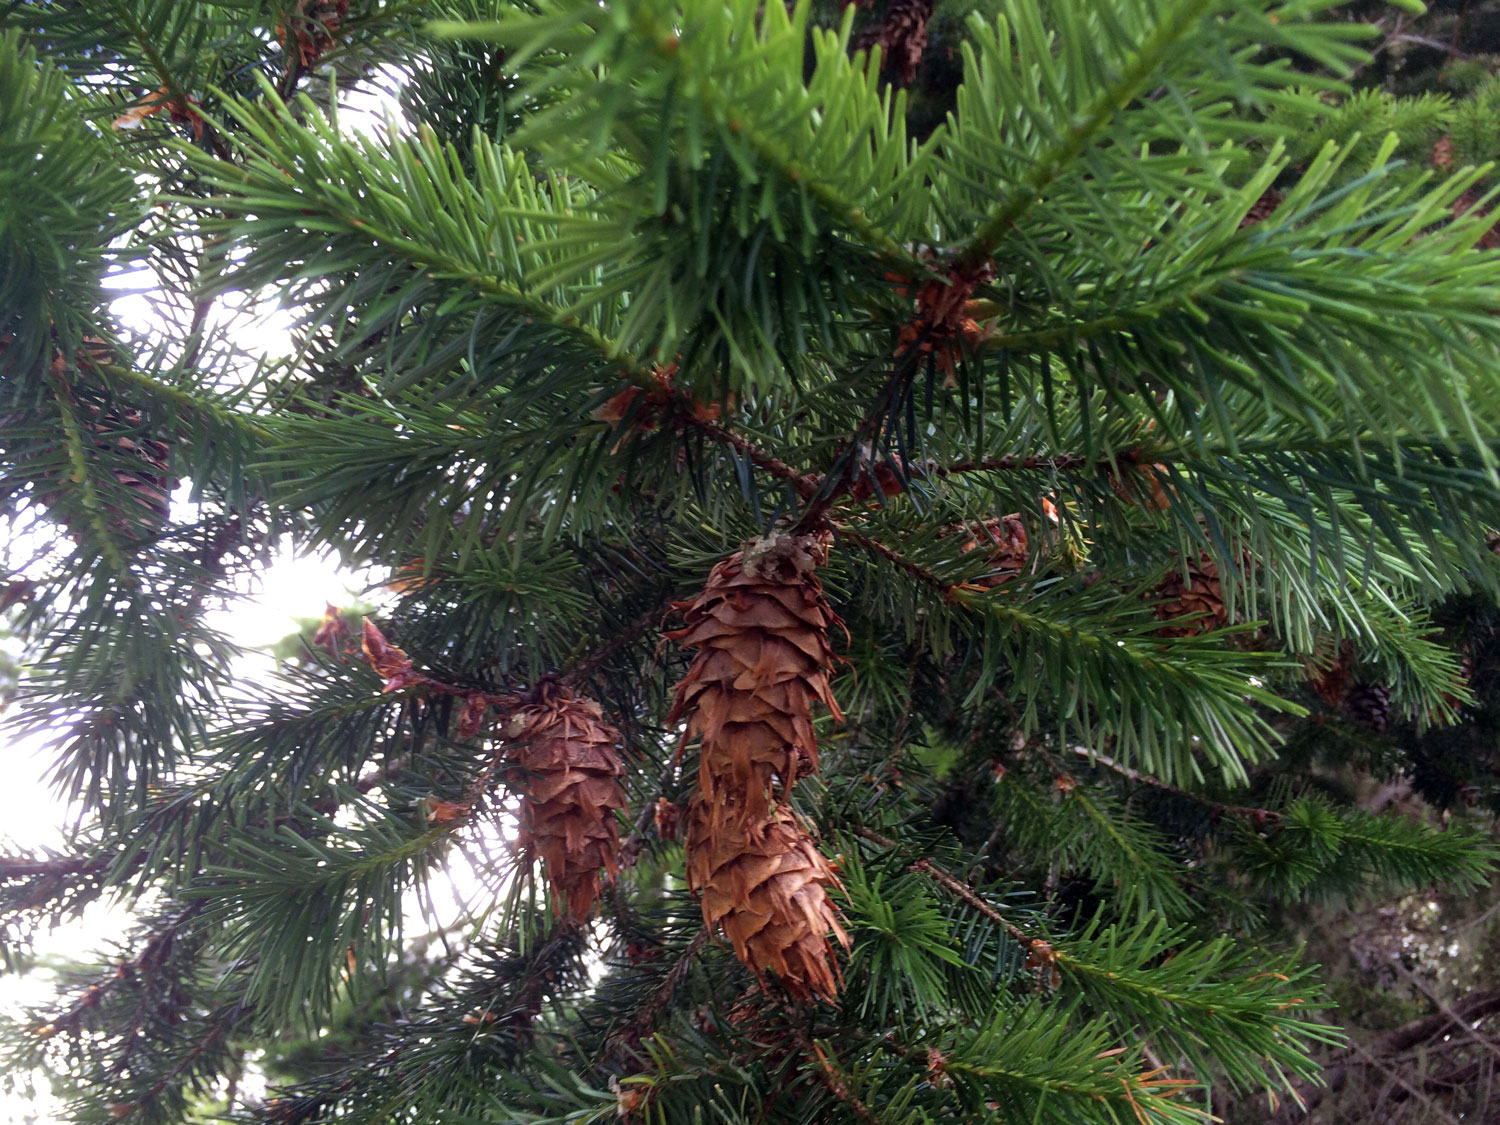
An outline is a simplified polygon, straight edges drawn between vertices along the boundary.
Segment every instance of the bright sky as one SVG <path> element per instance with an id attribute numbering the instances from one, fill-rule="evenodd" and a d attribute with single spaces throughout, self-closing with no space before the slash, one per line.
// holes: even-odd
<path id="1" fill-rule="evenodd" d="M 284 546 L 260 577 L 259 587 L 231 608 L 214 615 L 210 623 L 246 649 L 263 648 L 296 631 L 298 618 L 320 617 L 327 602 L 344 605 L 356 602 L 360 585 L 329 560 L 297 558 Z M 63 825 L 69 818 L 69 809 L 48 786 L 44 778 L 51 761 L 42 736 L 26 739 L 11 738 L 7 747 L 11 767 L 4 786 L 0 786 L 0 824 L 9 840 L 22 847 L 60 848 Z M 38 953 L 69 959 L 83 959 L 130 926 L 128 911 L 100 903 L 83 917 L 38 941 Z M 15 1014 L 23 1004 L 46 1002 L 52 988 L 52 973 L 41 969 L 27 976 L 0 975 L 0 1014 Z M 42 1080 L 35 1102 L 0 1095 L 0 1119 L 12 1125 L 53 1125 L 61 1106 L 47 1091 Z M 269 667 L 267 658 L 250 654 L 245 668 Z"/>
<path id="2" fill-rule="evenodd" d="M 326 604 L 344 605 L 381 600 L 366 593 L 367 579 L 341 570 L 332 558 L 297 558 L 284 543 L 241 600 L 209 617 L 210 624 L 248 652 L 236 674 L 242 684 L 272 668 L 266 648 L 297 630 L 299 618 L 321 618 Z M 5 785 L 0 786 L 0 836 L 21 848 L 60 848 L 70 811 L 44 780 L 51 762 L 44 735 L 21 739 L 12 732 L 0 732 L 10 766 Z M 102 902 L 74 922 L 38 941 L 38 952 L 67 959 L 84 958 L 130 926 L 126 911 Z M 290 354 L 292 316 L 271 300 L 254 307 L 252 321 L 234 317 L 235 342 L 246 354 L 259 357 Z M 381 70 L 369 90 L 341 91 L 340 125 L 353 132 L 379 132 L 394 103 L 388 92 L 401 82 L 400 72 Z M 453 888 L 434 887 L 436 916 L 424 919 L 416 908 L 409 912 L 406 928 L 410 934 L 449 924 L 464 913 L 463 899 L 480 891 L 482 883 L 463 856 L 454 854 L 448 866 Z M 146 332 L 159 325 L 148 294 L 157 279 L 147 270 L 111 276 L 105 284 L 123 292 L 110 306 L 123 327 Z M 60 1105 L 47 1091 L 44 1077 L 38 1076 L 38 1096 L 33 1102 L 0 1093 L 0 1120 L 11 1125 L 55 1125 Z M 15 1014 L 23 1004 L 45 1002 L 51 990 L 51 972 L 39 970 L 27 976 L 0 975 L 0 1015 Z M 239 305 L 232 295 L 222 303 L 231 317 Z M 174 506 L 186 500 L 177 495 Z"/>

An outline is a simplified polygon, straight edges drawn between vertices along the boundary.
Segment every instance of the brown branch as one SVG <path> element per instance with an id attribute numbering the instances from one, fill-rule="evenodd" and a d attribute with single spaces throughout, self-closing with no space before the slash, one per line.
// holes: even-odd
<path id="1" fill-rule="evenodd" d="M 1104 753 L 1085 746 L 1069 747 L 1070 752 L 1111 771 L 1128 780 L 1159 789 L 1208 808 L 1217 816 L 1239 817 L 1261 823 L 1280 822 L 1280 814 L 1273 810 L 1251 806 L 1241 806 L 1224 803 L 1174 786 L 1117 761 Z"/>
<path id="2" fill-rule="evenodd" d="M 141 1101 L 151 1101 L 163 1092 L 168 1084 L 189 1067 L 196 1058 L 203 1054 L 223 1035 L 224 1028 L 222 1024 L 215 1026 L 204 1039 L 195 1045 L 193 1049 L 183 1056 L 169 1073 L 152 1086 Z"/>
<path id="3" fill-rule="evenodd" d="M 1061 454 L 1049 457 L 1007 455 L 995 459 L 962 461 L 946 466 L 924 466 L 919 471 L 926 475 L 943 477 L 978 472 L 1033 470 L 1067 471 L 1082 468 L 1089 464 L 1088 460 L 1076 454 Z"/>
<path id="4" fill-rule="evenodd" d="M 20 857 L 0 857 L 0 882 L 17 879 L 47 876 L 64 877 L 80 874 L 95 874 L 105 869 L 111 863 L 109 858 L 78 856 L 65 856 L 47 860 L 37 860 Z"/>
<path id="5" fill-rule="evenodd" d="M 1438 1013 L 1448 1019 L 1453 1027 L 1460 1028 L 1468 1038 L 1472 1040 L 1488 1053 L 1500 1056 L 1500 1044 L 1484 1037 L 1474 1028 L 1471 1021 L 1463 1018 L 1446 1002 L 1431 989 L 1396 956 L 1391 956 L 1388 962 L 1396 972 L 1403 977 L 1419 991 L 1438 1009 Z"/>
<path id="6" fill-rule="evenodd" d="M 880 1125 L 879 1119 L 852 1089 L 844 1075 L 836 1068 L 826 1052 L 817 1044 L 811 1041 L 800 1025 L 797 1012 L 782 1005 L 781 1010 L 785 1020 L 784 1025 L 814 1068 L 822 1084 L 840 1101 L 847 1105 L 860 1120 L 872 1125 Z"/>
<path id="7" fill-rule="evenodd" d="M 1383 1073 L 1410 1096 L 1421 1103 L 1430 1115 L 1427 1119 L 1431 1122 L 1443 1122 L 1449 1125 L 1459 1125 L 1458 1119 L 1440 1107 L 1418 1087 L 1406 1079 L 1390 1061 L 1382 1059 L 1372 1054 L 1368 1049 L 1357 1043 L 1351 1043 L 1351 1050 L 1362 1058 L 1371 1066 Z"/>
<path id="8" fill-rule="evenodd" d="M 666 975 L 659 986 L 636 1009 L 631 1018 L 610 1036 L 601 1065 L 605 1065 L 631 1051 L 650 1030 L 667 1006 L 686 975 L 693 960 L 706 943 L 709 935 L 706 927 L 700 926 L 689 945 Z"/>
<path id="9" fill-rule="evenodd" d="M 1460 1024 L 1469 1027 L 1480 1020 L 1500 1013 L 1500 989 L 1470 993 L 1454 1001 L 1446 1010 L 1411 1021 L 1376 1037 L 1368 1048 L 1357 1051 L 1351 1047 L 1336 1053 L 1324 1064 L 1319 1080 L 1301 1079 L 1292 1084 L 1292 1101 L 1284 1102 L 1266 1125 L 1289 1125 L 1304 1120 L 1330 1093 L 1340 1091 L 1351 1079 L 1350 1071 L 1357 1063 L 1355 1056 L 1378 1059 L 1394 1056 L 1424 1045 L 1454 1029 L 1454 1016 Z"/>
<path id="10" fill-rule="evenodd" d="M 47 1023 L 35 1029 L 38 1038 L 48 1038 L 62 1032 L 78 1036 L 86 1013 L 99 1007 L 108 994 L 125 982 L 135 982 L 138 975 L 151 973 L 158 967 L 187 924 L 207 907 L 209 900 L 201 899 L 185 907 L 160 930 L 150 935 L 133 958 L 118 965 L 106 975 L 84 989 L 73 1006 Z M 115 1070 L 123 1069 L 136 1045 L 140 1042 L 140 1036 L 129 1036 L 124 1053 Z M 145 995 L 143 990 L 136 1018 L 137 1028 L 144 1017 Z"/>
<path id="11" fill-rule="evenodd" d="M 885 559 L 894 565 L 941 592 L 946 600 L 951 597 L 957 585 L 943 582 L 930 570 L 911 560 L 879 541 L 854 530 L 846 524 L 834 522 L 831 526 L 837 535 Z"/>
<path id="12" fill-rule="evenodd" d="M 621 846 L 619 854 L 619 863 L 622 870 L 634 865 L 644 847 L 646 835 L 655 818 L 659 802 L 676 773 L 676 765 L 674 760 L 663 772 L 654 791 L 655 797 L 642 805 L 630 832 Z"/>
<path id="13" fill-rule="evenodd" d="M 753 464 L 793 487 L 804 500 L 811 500 L 817 493 L 822 483 L 822 478 L 800 473 L 790 465 L 761 449 L 717 422 L 699 417 L 693 412 L 691 401 L 682 396 L 681 401 L 687 408 L 679 412 L 680 421 L 715 441 L 733 448 Z"/>
<path id="14" fill-rule="evenodd" d="M 924 857 L 909 866 L 909 870 L 921 873 L 1001 927 L 1016 941 L 1024 947 L 1031 948 L 1033 940 L 1007 919 L 996 908 L 965 882 L 938 866 L 930 858 Z M 896 842 L 868 828 L 855 828 L 855 834 L 880 846 L 893 849 L 898 847 Z"/>
<path id="15" fill-rule="evenodd" d="M 615 633 L 608 641 L 582 656 L 557 674 L 562 682 L 571 686 L 589 674 L 627 645 L 649 630 L 659 625 L 672 611 L 670 598 L 664 602 L 660 602 Z"/>

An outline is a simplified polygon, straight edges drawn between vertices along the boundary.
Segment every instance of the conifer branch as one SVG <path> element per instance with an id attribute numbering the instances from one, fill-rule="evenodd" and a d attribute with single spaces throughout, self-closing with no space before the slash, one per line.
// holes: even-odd
<path id="1" fill-rule="evenodd" d="M 782 1004 L 778 1006 L 784 1018 L 783 1026 L 789 1032 L 808 1062 L 816 1072 L 821 1083 L 840 1101 L 847 1105 L 859 1120 L 871 1125 L 880 1125 L 880 1120 L 853 1090 L 844 1074 L 836 1067 L 831 1053 L 825 1050 L 822 1044 L 813 1042 L 802 1028 L 797 1012 Z"/>
<path id="2" fill-rule="evenodd" d="M 74 1005 L 33 1031 L 38 1038 L 48 1038 L 63 1032 L 76 1036 L 80 1033 L 83 1020 L 87 1013 L 98 1008 L 107 995 L 128 983 L 135 984 L 138 975 L 149 975 L 170 952 L 171 948 L 191 921 L 207 907 L 206 899 L 183 906 L 176 916 L 150 935 L 133 958 L 120 964 L 111 972 L 85 988 Z M 128 1064 L 130 1055 L 140 1040 L 140 1036 L 130 1035 L 127 1039 L 124 1053 L 115 1068 L 122 1071 Z M 143 992 L 135 1026 L 141 1027 L 147 998 Z"/>
<path id="3" fill-rule="evenodd" d="M 1000 240 L 1043 194 L 1046 187 L 1078 158 L 1093 137 L 1111 121 L 1117 113 L 1148 88 L 1179 39 L 1212 8 L 1212 0 L 1181 0 L 1162 16 L 1149 36 L 1141 43 L 1130 62 L 1113 81 L 1095 94 L 1090 104 L 1077 113 L 1056 143 L 1036 158 L 1007 202 L 992 213 L 954 256 L 960 268 L 977 269 L 988 258 Z"/>
<path id="4" fill-rule="evenodd" d="M 1180 798 L 1207 808 L 1217 816 L 1244 818 L 1259 823 L 1274 823 L 1280 819 L 1280 814 L 1273 810 L 1252 806 L 1242 806 L 1224 803 L 1168 783 L 1117 761 L 1106 754 L 1085 746 L 1073 746 L 1068 749 L 1075 755 L 1109 770 L 1130 781 L 1156 788 Z"/>
<path id="5" fill-rule="evenodd" d="M 182 87 L 158 48 L 152 34 L 140 23 L 131 7 L 116 0 L 109 0 L 109 8 L 145 57 L 167 95 L 169 102 L 188 108 L 192 103 L 189 92 Z M 200 116 L 198 120 L 205 139 L 221 161 L 232 162 L 234 156 L 211 122 Z"/>
<path id="6" fill-rule="evenodd" d="M 651 1030 L 666 1009 L 690 968 L 692 963 L 709 938 L 708 927 L 700 925 L 688 945 L 658 985 L 632 1013 L 629 1018 L 612 1033 L 600 1062 L 603 1067 L 611 1065 L 630 1052 Z"/>
<path id="7" fill-rule="evenodd" d="M 557 674 L 562 683 L 573 685 L 586 678 L 642 636 L 657 627 L 671 612 L 671 599 L 667 598 L 640 614 L 611 635 L 609 639 L 564 666 Z"/>
<path id="8" fill-rule="evenodd" d="M 127 568 L 124 555 L 104 514 L 104 505 L 95 486 L 82 436 L 82 428 L 75 409 L 71 390 L 62 374 L 54 369 L 49 372 L 62 422 L 64 442 L 71 471 L 69 479 L 81 489 L 83 505 L 87 519 L 103 553 L 110 563 L 118 580 L 125 584 L 133 584 L 134 576 Z"/>
<path id="9" fill-rule="evenodd" d="M 65 877 L 78 874 L 95 874 L 108 867 L 110 859 L 82 856 L 65 856 L 47 860 L 37 860 L 20 857 L 10 857 L 0 858 L 0 881 L 4 881 L 41 876 Z"/>
<path id="10" fill-rule="evenodd" d="M 1025 948 L 1031 947 L 1033 940 L 1011 922 L 997 909 L 967 883 L 938 866 L 929 857 L 923 857 L 910 865 L 909 871 L 919 872 L 1005 930 L 1010 937 Z M 900 846 L 893 840 L 869 828 L 859 827 L 853 829 L 855 834 L 887 849 L 896 849 Z"/>
<path id="11" fill-rule="evenodd" d="M 830 525 L 837 535 L 886 560 L 925 584 L 937 590 L 947 599 L 952 597 L 957 587 L 942 581 L 934 573 L 878 540 L 856 531 L 848 525 L 840 522 L 834 522 Z"/>
<path id="12" fill-rule="evenodd" d="M 970 473 L 1027 470 L 1044 470 L 1056 472 L 1075 470 L 1089 465 L 1088 459 L 1076 454 L 1063 453 L 1048 457 L 1034 456 L 1009 455 L 987 460 L 970 460 L 955 462 L 945 466 L 924 466 L 919 469 L 920 474 L 946 477 Z"/>
<path id="13" fill-rule="evenodd" d="M 743 108 L 727 102 L 714 82 L 703 82 L 696 85 L 701 102 L 710 115 L 724 122 L 732 132 L 743 139 L 760 159 L 775 169 L 786 184 L 806 190 L 825 211 L 877 253 L 882 260 L 912 272 L 921 272 L 926 265 L 886 232 L 870 221 L 862 208 L 852 205 L 836 187 L 797 163 L 779 138 L 780 133 L 770 133 L 745 122 Z M 669 66 L 681 66 L 680 40 L 674 27 L 653 34 L 651 44 L 660 62 Z"/>
<path id="14" fill-rule="evenodd" d="M 682 396 L 680 400 L 687 406 L 677 412 L 680 420 L 711 439 L 734 449 L 753 464 L 791 485 L 804 500 L 810 500 L 819 491 L 820 479 L 800 473 L 785 462 L 763 450 L 718 422 L 700 417 L 693 411 L 691 401 Z"/>

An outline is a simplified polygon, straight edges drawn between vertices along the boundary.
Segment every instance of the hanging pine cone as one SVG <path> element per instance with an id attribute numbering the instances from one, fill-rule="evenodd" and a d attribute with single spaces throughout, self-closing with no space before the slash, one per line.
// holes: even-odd
<path id="1" fill-rule="evenodd" d="M 1392 710 L 1390 689 L 1384 685 L 1373 683 L 1360 683 L 1351 688 L 1344 702 L 1345 712 L 1351 720 L 1369 728 L 1377 733 L 1384 733 L 1389 726 Z"/>
<path id="2" fill-rule="evenodd" d="M 599 704 L 576 695 L 556 681 L 544 681 L 536 690 L 534 702 L 517 710 L 508 734 L 519 744 L 510 757 L 528 773 L 527 790 L 521 809 L 521 843 L 542 857 L 549 881 L 575 921 L 586 920 L 599 893 L 606 871 L 610 877 L 618 872 L 619 835 L 615 812 L 627 804 L 619 779 L 625 772 L 618 748 L 619 733 L 602 720 Z"/>
<path id="3" fill-rule="evenodd" d="M 1273 188 L 1268 188 L 1250 208 L 1238 224 L 1239 229 L 1262 222 L 1272 215 L 1284 200 L 1284 196 Z"/>
<path id="4" fill-rule="evenodd" d="M 1175 490 L 1166 482 L 1170 480 L 1167 465 L 1150 462 L 1149 457 L 1142 448 L 1138 447 L 1118 456 L 1114 465 L 1103 465 L 1102 472 L 1117 496 L 1128 505 L 1163 511 L 1170 509 Z"/>
<path id="5" fill-rule="evenodd" d="M 739 816 L 726 817 L 700 793 L 689 808 L 687 840 L 687 886 L 699 897 L 706 925 L 726 935 L 740 960 L 759 976 L 771 971 L 791 994 L 803 999 L 836 997 L 842 978 L 833 959 L 829 932 L 847 949 L 851 944 L 827 889 L 841 886 L 828 860 L 787 809 L 774 808 L 767 819 L 748 824 Z M 726 830 L 725 820 L 740 830 Z"/>
<path id="6" fill-rule="evenodd" d="M 1198 635 L 1226 625 L 1229 619 L 1223 595 L 1222 582 L 1216 563 L 1205 553 L 1195 562 L 1189 563 L 1186 569 L 1174 569 L 1155 590 L 1153 609 L 1159 619 L 1169 623 L 1158 629 L 1157 633 L 1164 637 L 1184 637 Z"/>
<path id="7" fill-rule="evenodd" d="M 686 739 L 701 738 L 698 787 L 689 809 L 685 843 L 688 887 L 699 896 L 706 926 L 729 938 L 738 957 L 758 975 L 774 973 L 794 996 L 835 996 L 839 980 L 827 934 L 849 945 L 826 889 L 839 885 L 830 865 L 790 812 L 778 803 L 799 777 L 817 769 L 818 757 L 811 712 L 815 698 L 841 719 L 828 682 L 832 656 L 827 633 L 837 619 L 813 571 L 827 560 L 829 537 L 778 535 L 751 543 L 714 567 L 700 597 L 682 605 L 688 625 L 668 636 L 699 651 L 677 691 L 669 722 L 686 719 Z"/>
<path id="8" fill-rule="evenodd" d="M 325 52 L 335 44 L 335 34 L 348 14 L 350 0 L 296 0 L 288 15 L 292 24 L 294 40 L 299 62 L 304 69 L 314 67 Z M 285 30 L 278 25 L 277 31 L 285 45 Z"/>
<path id="9" fill-rule="evenodd" d="M 1309 662 L 1308 667 L 1309 680 L 1315 692 L 1331 707 L 1338 707 L 1348 692 L 1353 682 L 1354 658 L 1353 648 L 1347 641 L 1340 643 L 1330 638 L 1320 642 L 1320 658 Z M 1329 647 L 1335 647 L 1335 651 L 1329 654 Z"/>
<path id="10" fill-rule="evenodd" d="M 971 585 L 987 588 L 997 587 L 1023 571 L 1028 563 L 1028 537 L 1026 528 L 1018 513 L 960 526 L 968 536 L 961 549 L 965 553 L 980 549 L 987 553 L 991 569 L 989 573 L 971 580 Z"/>
<path id="11" fill-rule="evenodd" d="M 902 86 L 912 84 L 923 58 L 928 40 L 928 25 L 933 14 L 934 0 L 890 0 L 883 22 L 865 28 L 855 40 L 855 50 L 869 50 L 878 44 L 882 49 L 881 68 L 883 72 L 895 71 Z"/>
<path id="12" fill-rule="evenodd" d="M 700 651 L 677 688 L 668 723 L 686 719 L 685 742 L 701 736 L 700 791 L 712 808 L 733 809 L 753 822 L 765 820 L 774 798 L 787 794 L 797 778 L 818 770 L 818 760 L 811 705 L 817 699 L 842 720 L 828 681 L 832 658 L 827 630 L 840 621 L 824 597 L 813 569 L 827 559 L 828 543 L 826 537 L 778 535 L 750 544 L 714 567 L 700 596 L 679 605 L 688 624 L 666 636 Z"/>

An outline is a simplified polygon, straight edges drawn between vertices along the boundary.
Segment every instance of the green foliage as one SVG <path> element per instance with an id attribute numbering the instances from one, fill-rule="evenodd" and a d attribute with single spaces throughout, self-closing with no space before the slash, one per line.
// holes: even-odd
<path id="1" fill-rule="evenodd" d="M 5 408 L 25 404 L 24 389 L 35 390 L 18 373 L 50 364 L 55 340 L 69 353 L 81 347 L 85 326 L 90 324 L 100 302 L 99 283 L 109 242 L 126 227 L 139 200 L 129 171 L 109 143 L 86 123 L 86 102 L 49 58 L 39 66 L 36 50 L 11 29 L 0 40 L 0 246 L 0 309 L 0 335 L 6 342 L 0 357 L 0 375 L 5 375 Z"/>
<path id="2" fill-rule="evenodd" d="M 1500 508 L 1500 293 L 1487 211 L 1498 79 L 1457 73 L 1445 93 L 1376 87 L 1364 30 L 1322 0 L 942 0 L 910 91 L 880 58 L 926 9 L 737 0 L 13 5 L 0 23 L 0 515 L 9 531 L 0 596 L 21 652 L 14 721 L 54 741 L 53 780 L 76 804 L 68 851 L 0 857 L 0 930 L 11 964 L 105 898 L 136 911 L 142 931 L 0 1037 L 8 1070 L 49 1069 L 72 1121 L 451 1122 L 1200 1122 L 1237 1097 L 1294 1099 L 1340 1040 L 1319 975 L 1293 950 L 1296 912 L 1483 887 L 1493 867 Z M 827 533 L 841 722 L 817 716 L 821 772 L 797 779 L 788 812 L 837 863 L 849 936 L 840 1003 L 799 1003 L 708 935 L 683 877 L 684 811 L 697 783 L 697 755 L 664 720 L 689 655 L 661 636 L 719 560 L 775 528 Z M 513 711 L 558 681 L 596 701 L 623 738 L 621 865 L 585 927 L 560 917 L 516 822 L 533 780 L 508 764 Z M 214 624 L 285 544 L 368 575 L 365 609 L 400 653 L 362 654 L 350 606 L 275 647 L 276 673 L 261 674 Z M 128 266 L 149 296 L 151 324 L 132 327 L 105 285 Z M 1405 784 L 1403 812 L 1371 811 L 1371 787 Z M 263 1101 L 228 1086 L 244 1071 L 273 1085 Z"/>

